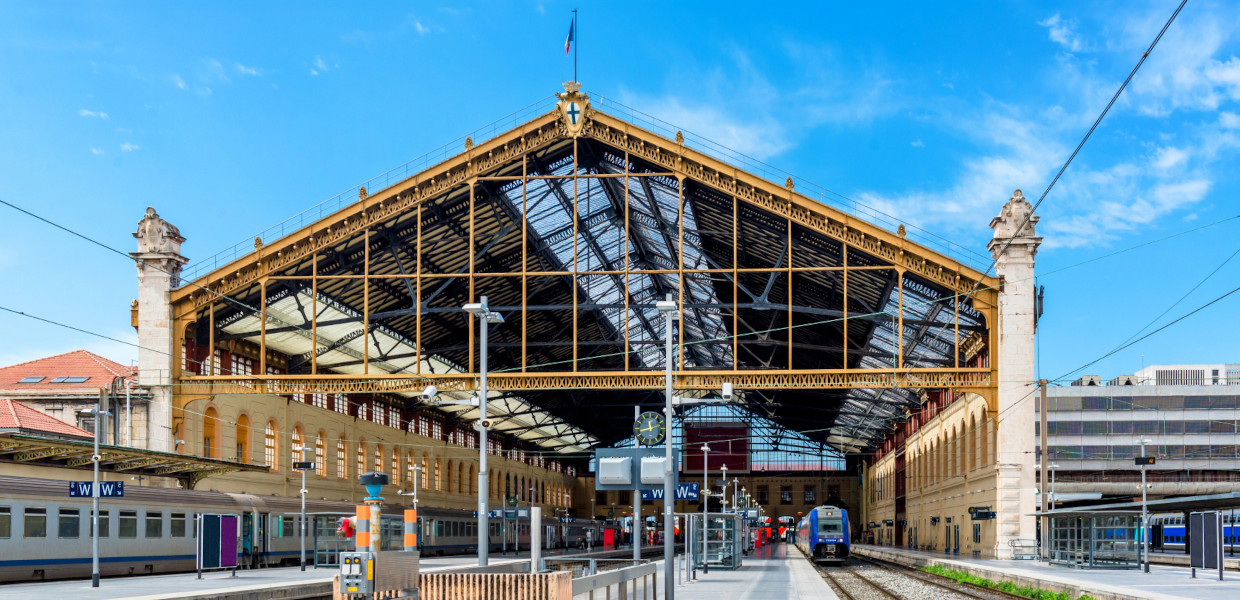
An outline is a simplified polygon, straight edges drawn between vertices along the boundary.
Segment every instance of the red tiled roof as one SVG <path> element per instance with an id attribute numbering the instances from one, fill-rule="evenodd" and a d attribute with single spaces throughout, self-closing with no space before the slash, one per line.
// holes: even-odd
<path id="1" fill-rule="evenodd" d="M 33 389 L 47 390 L 51 389 L 64 390 L 100 389 L 109 385 L 114 377 L 132 375 L 136 370 L 84 350 L 77 350 L 0 368 L 0 388 L 11 391 Z M 88 377 L 86 381 L 78 383 L 50 383 L 53 379 L 62 377 Z M 26 377 L 44 377 L 39 383 L 17 383 Z"/>
<path id="2" fill-rule="evenodd" d="M 7 429 L 17 429 L 27 433 L 47 433 L 62 436 L 69 436 L 93 439 L 93 434 L 70 424 L 38 411 L 19 402 L 9 399 L 0 399 L 0 430 Z"/>

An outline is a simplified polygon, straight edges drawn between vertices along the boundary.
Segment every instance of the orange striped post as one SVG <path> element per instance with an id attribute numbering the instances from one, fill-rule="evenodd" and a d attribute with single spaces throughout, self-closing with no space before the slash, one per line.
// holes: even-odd
<path id="1" fill-rule="evenodd" d="M 360 552 L 369 550 L 371 533 L 370 522 L 370 514 L 371 510 L 369 505 L 358 505 L 356 508 L 356 523 L 355 544 L 356 550 Z"/>
<path id="2" fill-rule="evenodd" d="M 418 534 L 417 519 L 417 509 L 406 509 L 404 512 L 404 551 L 413 551 L 417 549 L 417 538 Z"/>

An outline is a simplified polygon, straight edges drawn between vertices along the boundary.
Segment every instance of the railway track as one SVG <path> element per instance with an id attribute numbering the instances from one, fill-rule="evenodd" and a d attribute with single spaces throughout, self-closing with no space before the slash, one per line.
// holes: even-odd
<path id="1" fill-rule="evenodd" d="M 1017 598 L 1025 600 L 1022 596 L 969 584 L 961 584 L 950 579 L 901 566 L 852 556 L 846 565 L 835 567 L 825 567 L 815 564 L 816 569 L 843 600 L 1008 600 Z"/>

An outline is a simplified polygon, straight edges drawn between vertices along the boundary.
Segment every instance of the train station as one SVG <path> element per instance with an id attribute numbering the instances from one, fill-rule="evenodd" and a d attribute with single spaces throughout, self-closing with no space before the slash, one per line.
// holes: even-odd
<path id="1" fill-rule="evenodd" d="M 1090 375 L 1099 358 L 1060 381 L 1045 377 L 1043 323 L 1075 315 L 1047 304 L 1038 251 L 1074 249 L 1055 238 L 1074 225 L 1045 215 L 1035 181 L 1015 176 L 984 202 L 987 239 L 977 243 L 893 210 L 846 197 L 583 86 L 575 77 L 538 102 L 320 202 L 300 201 L 296 215 L 248 237 L 261 223 L 236 218 L 224 233 L 178 217 L 172 197 L 154 193 L 132 208 L 124 258 L 136 278 L 114 281 L 133 301 L 115 312 L 133 335 L 131 360 L 81 348 L 0 366 L 0 596 L 18 598 L 390 598 L 515 600 L 589 598 L 1041 598 L 1234 598 L 1240 541 L 1240 364 L 1128 364 L 1124 374 Z M 246 238 L 214 254 L 202 254 L 196 237 Z M 313 78 L 339 68 L 316 55 Z M 26 207 L 21 213 L 84 237 Z"/>

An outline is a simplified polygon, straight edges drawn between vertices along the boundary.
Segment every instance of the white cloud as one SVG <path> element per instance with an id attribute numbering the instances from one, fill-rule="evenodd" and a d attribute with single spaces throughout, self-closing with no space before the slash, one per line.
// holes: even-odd
<path id="1" fill-rule="evenodd" d="M 140 149 L 140 146 L 129 142 L 125 142 L 120 146 L 121 152 L 128 152 L 138 150 Z"/>
<path id="2" fill-rule="evenodd" d="M 1079 35 L 1073 29 L 1077 23 L 1062 19 L 1058 12 L 1050 17 L 1038 22 L 1039 25 L 1048 29 L 1048 35 L 1050 40 L 1058 44 L 1066 50 L 1072 52 L 1078 52 L 1082 50 L 1084 45 Z"/>
<path id="3" fill-rule="evenodd" d="M 235 66 L 239 73 L 243 75 L 256 76 L 262 76 L 262 70 L 255 67 L 249 67 L 244 65 L 240 63 L 235 63 Z"/>
<path id="4" fill-rule="evenodd" d="M 90 150 L 94 155 L 102 155 L 105 153 L 103 150 L 93 147 L 91 147 Z"/>
<path id="5" fill-rule="evenodd" d="M 1219 113 L 1219 125 L 1226 129 L 1235 129 L 1240 128 L 1240 116 L 1235 113 L 1224 111 Z"/>
<path id="6" fill-rule="evenodd" d="M 429 32 L 428 28 L 422 24 L 422 22 L 418 20 L 414 20 L 412 24 L 416 32 L 420 35 L 424 35 Z"/>
<path id="7" fill-rule="evenodd" d="M 1188 152 L 1183 149 L 1174 147 L 1161 147 L 1155 153 L 1153 163 L 1156 168 L 1163 171 L 1169 170 L 1182 164 L 1188 159 Z"/>
<path id="8" fill-rule="evenodd" d="M 925 146 L 924 142 L 920 139 L 918 139 L 911 142 L 910 141 L 910 145 L 914 147 L 921 148 Z"/>
<path id="9" fill-rule="evenodd" d="M 173 74 L 171 77 L 173 84 L 178 88 L 185 91 L 188 87 L 184 80 L 177 74 Z"/>
<path id="10" fill-rule="evenodd" d="M 83 117 L 92 118 L 97 117 L 101 119 L 109 119 L 108 113 L 101 111 L 97 112 L 86 109 L 80 109 L 79 115 Z"/>
<path id="11" fill-rule="evenodd" d="M 316 55 L 309 73 L 314 76 L 330 71 L 334 65 L 329 65 L 320 55 Z"/>

